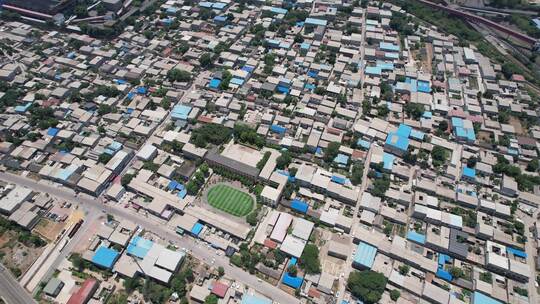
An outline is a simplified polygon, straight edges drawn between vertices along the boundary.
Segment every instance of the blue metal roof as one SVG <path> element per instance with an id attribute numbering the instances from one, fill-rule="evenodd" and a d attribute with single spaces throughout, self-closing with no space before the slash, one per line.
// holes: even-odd
<path id="1" fill-rule="evenodd" d="M 358 139 L 357 144 L 359 146 L 365 149 L 369 149 L 371 145 L 371 143 L 367 141 L 362 139 Z"/>
<path id="2" fill-rule="evenodd" d="M 417 232 L 413 230 L 410 230 L 407 234 L 407 239 L 414 242 L 421 244 L 424 244 L 425 242 L 426 236 Z"/>
<path id="3" fill-rule="evenodd" d="M 273 7 L 269 10 L 273 13 L 278 14 L 287 14 L 288 10 L 286 9 L 275 7 Z"/>
<path id="4" fill-rule="evenodd" d="M 376 253 L 377 253 L 377 248 L 366 243 L 362 242 L 361 241 L 357 247 L 356 253 L 354 257 L 354 263 L 360 265 L 364 267 L 371 268 L 373 265 Z"/>
<path id="5" fill-rule="evenodd" d="M 278 85 L 277 88 L 278 92 L 286 94 L 288 94 L 290 90 L 291 89 L 287 87 L 282 85 Z"/>
<path id="6" fill-rule="evenodd" d="M 503 304 L 503 303 L 489 296 L 479 292 L 480 291 L 475 291 L 473 294 L 472 300 L 472 304 Z"/>
<path id="7" fill-rule="evenodd" d="M 219 86 L 221 82 L 221 80 L 216 78 L 214 78 L 210 80 L 209 85 L 210 88 L 215 89 L 219 88 Z"/>
<path id="8" fill-rule="evenodd" d="M 29 102 L 24 105 L 19 105 L 15 107 L 15 111 L 19 113 L 23 113 L 27 111 L 28 109 L 32 104 L 32 102 Z"/>
<path id="9" fill-rule="evenodd" d="M 455 134 L 457 137 L 464 138 L 466 137 L 467 133 L 465 129 L 461 127 L 455 127 Z"/>
<path id="10" fill-rule="evenodd" d="M 65 181 L 80 167 L 78 165 L 72 164 L 67 167 L 59 171 L 55 178 Z"/>
<path id="11" fill-rule="evenodd" d="M 270 130 L 275 133 L 283 134 L 285 133 L 287 129 L 286 128 L 279 125 L 273 124 L 272 126 L 271 124 Z"/>
<path id="12" fill-rule="evenodd" d="M 403 137 L 409 137 L 412 130 L 412 127 L 409 126 L 405 124 L 400 124 L 397 131 L 396 132 L 397 135 Z"/>
<path id="13" fill-rule="evenodd" d="M 204 225 L 198 222 L 196 223 L 195 223 L 191 230 L 191 233 L 197 236 L 198 236 L 204 227 Z"/>
<path id="14" fill-rule="evenodd" d="M 381 75 L 382 71 L 383 70 L 379 67 L 366 66 L 365 71 L 366 74 L 379 75 Z"/>
<path id="15" fill-rule="evenodd" d="M 214 21 L 219 22 L 223 22 L 227 21 L 227 16 L 215 16 L 213 19 Z"/>
<path id="16" fill-rule="evenodd" d="M 461 118 L 457 117 L 452 117 L 451 122 L 453 127 L 463 127 L 463 120 Z"/>
<path id="17" fill-rule="evenodd" d="M 381 68 L 381 70 L 394 70 L 394 64 L 389 62 L 379 61 L 377 61 L 377 67 Z"/>
<path id="18" fill-rule="evenodd" d="M 475 129 L 469 128 L 467 130 L 466 128 L 467 136 L 466 135 L 467 139 L 467 140 L 471 141 L 475 141 L 476 139 L 475 133 L 474 130 Z"/>
<path id="19" fill-rule="evenodd" d="M 306 18 L 306 20 L 304 22 L 305 25 L 325 26 L 327 25 L 327 21 L 322 19 L 312 18 Z"/>
<path id="20" fill-rule="evenodd" d="M 147 93 L 147 89 L 144 87 L 138 87 L 137 89 L 137 93 L 140 94 L 145 94 Z"/>
<path id="21" fill-rule="evenodd" d="M 463 176 L 474 179 L 476 175 L 475 169 L 474 168 L 464 167 L 463 168 Z"/>
<path id="22" fill-rule="evenodd" d="M 192 109 L 192 107 L 185 105 L 175 105 L 171 113 L 171 115 L 174 119 L 178 119 L 187 120 L 187 118 Z"/>
<path id="23" fill-rule="evenodd" d="M 527 258 L 527 253 L 521 250 L 509 247 L 507 247 L 507 252 L 519 257 L 523 258 Z"/>
<path id="24" fill-rule="evenodd" d="M 230 83 L 237 85 L 243 85 L 244 81 L 244 79 L 239 78 L 235 77 L 231 79 Z"/>
<path id="25" fill-rule="evenodd" d="M 425 135 L 425 133 L 420 131 L 416 130 L 413 129 L 410 134 L 410 137 L 415 139 L 422 140 L 424 139 Z"/>
<path id="26" fill-rule="evenodd" d="M 249 73 L 253 72 L 254 68 L 253 66 L 246 65 L 242 67 L 242 71 L 243 70 Z"/>
<path id="27" fill-rule="evenodd" d="M 309 205 L 301 200 L 295 199 L 291 201 L 291 209 L 295 210 L 302 213 L 306 213 L 308 209 Z"/>
<path id="28" fill-rule="evenodd" d="M 225 8 L 226 4 L 225 3 L 217 2 L 212 4 L 212 8 L 220 10 L 224 8 Z"/>
<path id="29" fill-rule="evenodd" d="M 399 46 L 391 43 L 385 42 L 380 42 L 379 44 L 379 48 L 384 51 L 399 51 Z"/>
<path id="30" fill-rule="evenodd" d="M 349 156 L 345 155 L 346 154 L 339 153 L 334 159 L 333 161 L 339 164 L 343 165 L 347 165 L 347 164 L 349 160 Z"/>
<path id="31" fill-rule="evenodd" d="M 453 277 L 448 271 L 439 268 L 438 270 L 437 268 L 436 276 L 450 282 L 451 280 L 452 282 Z"/>
<path id="32" fill-rule="evenodd" d="M 97 265 L 108 269 L 112 268 L 113 265 L 116 261 L 119 255 L 119 254 L 116 250 L 108 248 L 104 246 L 100 246 L 92 258 L 92 262 Z"/>
<path id="33" fill-rule="evenodd" d="M 272 304 L 272 302 L 271 300 L 246 293 L 244 293 L 241 304 Z"/>
<path id="34" fill-rule="evenodd" d="M 52 127 L 48 129 L 47 134 L 47 135 L 55 137 L 53 136 L 56 136 L 59 131 L 59 129 L 57 128 L 52 128 Z"/>
<path id="35" fill-rule="evenodd" d="M 141 258 L 141 259 L 145 257 L 148 252 L 153 245 L 153 242 L 149 240 L 143 238 L 139 236 L 135 236 L 130 242 L 128 245 L 127 250 L 127 254 L 135 256 Z"/>
<path id="36" fill-rule="evenodd" d="M 383 156 L 384 169 L 392 171 L 390 170 L 392 170 L 395 158 L 395 156 L 391 154 L 385 152 L 384 151 Z"/>
<path id="37" fill-rule="evenodd" d="M 299 277 L 295 277 L 291 276 L 287 271 L 283 277 L 282 281 L 284 284 L 294 288 L 297 289 L 301 287 L 303 282 L 303 278 Z"/>
<path id="38" fill-rule="evenodd" d="M 409 144 L 409 140 L 408 138 L 399 136 L 395 133 L 389 133 L 386 140 L 386 144 L 390 145 L 397 148 L 402 151 L 406 151 L 408 148 Z"/>
<path id="39" fill-rule="evenodd" d="M 334 175 L 331 176 L 331 181 L 336 183 L 339 184 L 344 185 L 347 181 L 347 179 L 343 177 Z"/>
<path id="40" fill-rule="evenodd" d="M 424 81 L 420 80 L 417 83 L 417 91 L 420 92 L 426 93 L 430 93 L 431 91 L 430 85 L 428 81 Z"/>

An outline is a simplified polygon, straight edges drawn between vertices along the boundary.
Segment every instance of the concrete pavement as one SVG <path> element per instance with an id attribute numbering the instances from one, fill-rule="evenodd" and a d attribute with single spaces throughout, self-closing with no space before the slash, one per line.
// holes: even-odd
<path id="1" fill-rule="evenodd" d="M 1 299 L 8 304 L 27 304 L 36 303 L 36 301 L 22 288 L 18 282 L 4 266 L 0 264 L 0 299 Z"/>
<path id="2" fill-rule="evenodd" d="M 119 206 L 114 206 L 110 204 L 101 204 L 98 200 L 82 196 L 76 197 L 71 189 L 67 188 L 58 188 L 45 184 L 39 183 L 35 181 L 21 176 L 8 173 L 0 173 L 0 179 L 9 182 L 24 186 L 39 192 L 44 192 L 61 199 L 81 205 L 89 214 L 93 214 L 101 212 L 106 212 L 116 217 L 132 221 L 145 229 L 153 232 L 181 247 L 185 248 L 190 251 L 192 255 L 204 261 L 209 264 L 217 267 L 221 266 L 225 269 L 226 275 L 253 288 L 258 292 L 269 297 L 282 304 L 289 304 L 300 303 L 300 300 L 275 286 L 263 281 L 259 282 L 258 278 L 240 269 L 229 264 L 228 258 L 217 255 L 214 249 L 208 248 L 203 243 L 197 243 L 194 239 L 176 234 L 173 229 L 164 225 L 162 221 L 155 220 L 136 213 L 131 212 Z"/>

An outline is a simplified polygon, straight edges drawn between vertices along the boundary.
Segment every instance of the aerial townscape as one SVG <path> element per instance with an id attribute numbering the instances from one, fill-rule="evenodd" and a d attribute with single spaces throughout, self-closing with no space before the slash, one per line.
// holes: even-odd
<path id="1" fill-rule="evenodd" d="M 206 304 L 503 304 L 540 304 L 540 0 L 0 0 L 0 304 L 66 303 L 71 304 L 201 303 Z"/>

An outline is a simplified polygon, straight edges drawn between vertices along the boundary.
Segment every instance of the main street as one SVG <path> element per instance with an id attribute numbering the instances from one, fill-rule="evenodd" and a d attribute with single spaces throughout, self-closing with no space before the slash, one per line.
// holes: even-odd
<path id="1" fill-rule="evenodd" d="M 9 304 L 25 304 L 36 303 L 32 297 L 23 289 L 15 278 L 11 275 L 10 271 L 0 264 L 0 299 Z"/>
<path id="2" fill-rule="evenodd" d="M 253 288 L 258 292 L 269 297 L 282 304 L 288 304 L 301 303 L 296 297 L 285 292 L 277 287 L 259 279 L 253 275 L 229 264 L 228 258 L 217 255 L 214 250 L 198 243 L 190 237 L 182 236 L 175 233 L 171 228 L 164 225 L 162 221 L 152 219 L 125 209 L 120 206 L 114 206 L 110 204 L 102 204 L 99 200 L 81 195 L 77 197 L 71 189 L 67 188 L 57 188 L 48 184 L 39 183 L 33 180 L 21 176 L 8 173 L 0 173 L 0 178 L 4 181 L 23 186 L 38 192 L 46 193 L 59 199 L 78 204 L 89 214 L 95 214 L 101 212 L 106 212 L 116 217 L 128 220 L 136 223 L 144 229 L 152 232 L 172 242 L 180 247 L 186 248 L 195 257 L 202 260 L 211 265 L 224 268 L 226 275 Z"/>

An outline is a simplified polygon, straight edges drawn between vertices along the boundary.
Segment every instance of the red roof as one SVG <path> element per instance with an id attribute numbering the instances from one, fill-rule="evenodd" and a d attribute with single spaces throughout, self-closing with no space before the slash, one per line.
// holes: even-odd
<path id="1" fill-rule="evenodd" d="M 264 244 L 264 246 L 270 248 L 270 249 L 274 249 L 277 248 L 277 243 L 269 239 L 265 239 Z"/>
<path id="2" fill-rule="evenodd" d="M 84 282 L 78 290 L 78 291 L 72 294 L 67 303 L 68 304 L 83 304 L 87 303 L 93 294 L 96 290 L 98 286 L 98 284 L 97 280 L 93 278 L 89 278 Z"/>
<path id="3" fill-rule="evenodd" d="M 520 82 L 524 82 L 525 80 L 524 76 L 519 74 L 513 74 L 512 76 L 512 80 L 515 81 Z"/>
<path id="4" fill-rule="evenodd" d="M 355 150 L 357 149 L 353 150 L 352 156 L 351 154 L 352 159 L 358 160 L 359 159 L 363 159 L 365 158 L 367 153 L 363 151 L 359 150 Z"/>
<path id="5" fill-rule="evenodd" d="M 316 289 L 312 287 L 311 287 L 308 293 L 308 296 L 314 298 L 319 298 L 320 296 L 320 292 Z"/>
<path id="6" fill-rule="evenodd" d="M 204 116 L 205 115 L 201 115 L 198 117 L 198 121 L 204 123 L 212 123 L 213 121 L 214 120 L 210 117 Z"/>
<path id="7" fill-rule="evenodd" d="M 219 282 L 216 281 L 213 285 L 211 292 L 217 296 L 221 298 L 224 298 L 226 294 L 229 287 L 229 286 L 223 283 Z"/>
<path id="8" fill-rule="evenodd" d="M 340 135 L 342 133 L 341 130 L 337 129 L 338 128 L 327 127 L 327 132 L 335 135 Z"/>

